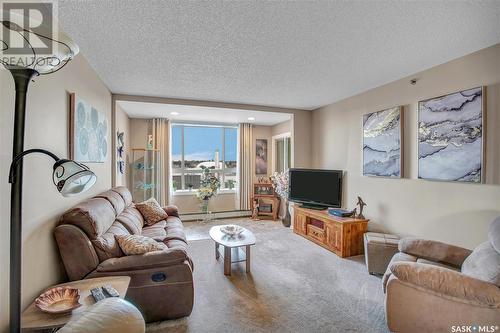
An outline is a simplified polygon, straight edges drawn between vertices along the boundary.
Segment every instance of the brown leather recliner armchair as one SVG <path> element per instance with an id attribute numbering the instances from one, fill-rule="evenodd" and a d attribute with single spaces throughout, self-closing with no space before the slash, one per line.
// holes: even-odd
<path id="1" fill-rule="evenodd" d="M 126 298 L 139 308 L 147 322 L 176 318 L 189 315 L 192 311 L 194 294 L 193 285 L 193 264 L 187 252 L 187 244 L 182 223 L 178 216 L 177 208 L 173 206 L 163 208 L 169 216 L 166 221 L 161 221 L 151 226 L 145 226 L 143 218 L 132 202 L 131 193 L 124 187 L 117 187 L 78 204 L 63 215 L 59 224 L 55 229 L 55 236 L 68 278 L 72 281 L 87 278 L 124 275 L 132 277 Z M 114 235 L 137 234 L 147 236 L 165 244 L 168 248 L 163 251 L 157 251 L 140 255 L 124 256 Z"/>

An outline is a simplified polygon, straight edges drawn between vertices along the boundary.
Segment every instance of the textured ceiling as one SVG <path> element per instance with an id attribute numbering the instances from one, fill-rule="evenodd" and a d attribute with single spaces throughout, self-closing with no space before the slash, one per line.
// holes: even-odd
<path id="1" fill-rule="evenodd" d="M 500 1 L 348 1 L 272 1 L 222 1 L 80 0 L 59 0 L 59 19 L 64 30 L 79 44 L 81 51 L 111 90 L 115 93 L 243 103 L 296 108 L 311 109 L 339 100 L 459 57 L 500 42 Z"/>
<path id="2" fill-rule="evenodd" d="M 197 106 L 169 104 L 128 101 L 117 101 L 118 106 L 132 118 L 162 118 L 167 117 L 173 121 L 186 122 L 205 122 L 228 124 L 251 123 L 257 125 L 264 125 L 269 126 L 284 122 L 291 119 L 291 114 L 286 113 L 266 112 L 251 110 Z"/>

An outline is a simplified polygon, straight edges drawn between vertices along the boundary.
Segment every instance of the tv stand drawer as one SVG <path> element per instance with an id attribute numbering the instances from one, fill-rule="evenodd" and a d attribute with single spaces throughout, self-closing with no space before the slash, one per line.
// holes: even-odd
<path id="1" fill-rule="evenodd" d="M 324 232 L 324 230 L 313 225 L 309 224 L 307 226 L 307 235 L 316 240 L 320 242 L 323 242 L 325 237 Z"/>

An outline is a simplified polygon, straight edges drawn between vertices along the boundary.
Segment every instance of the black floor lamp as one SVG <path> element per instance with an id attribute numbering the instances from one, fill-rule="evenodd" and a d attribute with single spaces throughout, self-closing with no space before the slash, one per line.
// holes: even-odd
<path id="1" fill-rule="evenodd" d="M 11 186 L 10 235 L 10 313 L 9 320 L 10 332 L 21 332 L 21 293 L 22 229 L 22 209 L 23 157 L 32 153 L 41 153 L 47 155 L 55 160 L 53 168 L 53 181 L 59 192 L 64 196 L 71 196 L 85 191 L 95 184 L 96 176 L 87 166 L 67 159 L 61 159 L 51 152 L 41 149 L 31 149 L 24 151 L 24 140 L 27 91 L 30 81 L 36 76 L 54 73 L 65 66 L 78 52 L 78 47 L 66 36 L 60 32 L 54 37 L 51 20 L 45 31 L 43 24 L 33 24 L 31 18 L 19 15 L 13 12 L 8 15 L 9 20 L 0 21 L 1 25 L 0 46 L 0 63 L 12 74 L 15 84 L 15 105 L 13 147 L 13 158 L 9 174 L 9 182 Z M 42 40 L 49 46 L 50 54 L 40 53 L 39 48 L 33 47 L 31 41 L 35 39 Z M 23 28 L 24 24 L 28 23 L 32 26 L 37 26 L 37 31 Z M 21 49 L 18 45 L 24 45 Z M 2 15 L 2 19 L 6 16 Z"/>

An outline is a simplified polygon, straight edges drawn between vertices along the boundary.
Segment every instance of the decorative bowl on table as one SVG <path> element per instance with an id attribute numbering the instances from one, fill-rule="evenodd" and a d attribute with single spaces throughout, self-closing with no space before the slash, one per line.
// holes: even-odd
<path id="1" fill-rule="evenodd" d="M 237 225 L 225 225 L 220 228 L 221 232 L 230 236 L 235 236 L 241 234 L 244 230 L 245 229 Z"/>
<path id="2" fill-rule="evenodd" d="M 81 306 L 79 302 L 80 294 L 79 289 L 70 287 L 55 287 L 45 292 L 38 297 L 35 301 L 35 306 L 39 309 L 44 312 L 56 314 L 69 312 Z"/>

